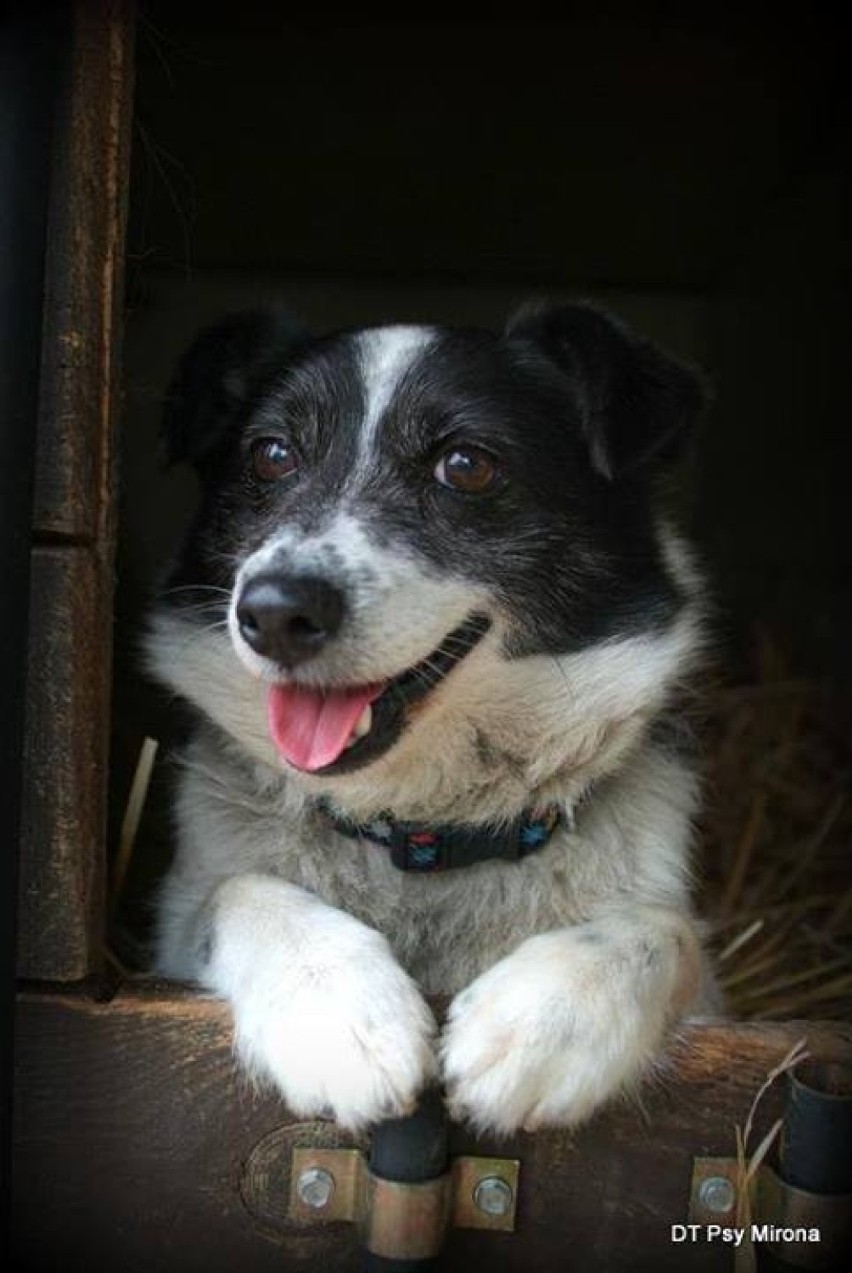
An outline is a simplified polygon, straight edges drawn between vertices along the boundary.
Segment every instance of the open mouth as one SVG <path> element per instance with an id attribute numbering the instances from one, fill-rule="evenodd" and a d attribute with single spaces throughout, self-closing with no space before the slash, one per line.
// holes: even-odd
<path id="1" fill-rule="evenodd" d="M 267 700 L 269 731 L 278 753 L 296 769 L 322 775 L 344 773 L 360 768 L 385 753 L 393 745 L 425 698 L 479 642 L 491 626 L 489 618 L 475 614 L 445 637 L 437 649 L 417 664 L 389 681 L 337 689 L 321 689 L 290 683 L 272 685 Z"/>

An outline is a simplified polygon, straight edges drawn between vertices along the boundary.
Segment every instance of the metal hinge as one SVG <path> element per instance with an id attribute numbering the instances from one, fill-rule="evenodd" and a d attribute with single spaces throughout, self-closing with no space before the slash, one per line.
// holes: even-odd
<path id="1" fill-rule="evenodd" d="M 514 1231 L 520 1162 L 516 1159 L 464 1156 L 453 1158 L 446 1173 L 434 1179 L 412 1184 L 381 1179 L 370 1171 L 364 1146 L 327 1143 L 336 1136 L 328 1124 L 309 1124 L 276 1129 L 257 1146 L 245 1168 L 242 1192 L 247 1205 L 256 1216 L 281 1232 L 320 1232 L 332 1224 L 351 1223 L 357 1226 L 367 1250 L 390 1259 L 425 1259 L 438 1253 L 450 1227 L 498 1231 Z"/>

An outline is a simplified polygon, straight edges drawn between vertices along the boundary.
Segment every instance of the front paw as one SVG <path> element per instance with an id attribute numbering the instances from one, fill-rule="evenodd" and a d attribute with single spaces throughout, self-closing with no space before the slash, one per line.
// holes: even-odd
<path id="1" fill-rule="evenodd" d="M 441 1051 L 451 1116 L 471 1123 L 479 1130 L 508 1134 L 522 1127 L 530 1131 L 542 1125 L 573 1125 L 588 1117 L 597 1106 L 639 1076 L 661 1045 L 681 978 L 681 936 L 676 932 L 638 933 L 616 921 L 602 921 L 533 937 L 477 979 L 452 1002 Z"/>
<path id="2" fill-rule="evenodd" d="M 236 1051 L 244 1067 L 253 1078 L 273 1083 L 295 1115 L 333 1117 L 342 1125 L 356 1130 L 384 1118 L 401 1116 L 413 1109 L 420 1091 L 436 1077 L 435 1019 L 417 987 L 398 964 L 383 936 L 341 912 L 318 905 L 309 907 L 301 941 L 271 941 L 251 960 L 240 964 L 236 942 L 223 941 L 214 953 L 211 981 L 228 995 L 234 1011 Z"/>

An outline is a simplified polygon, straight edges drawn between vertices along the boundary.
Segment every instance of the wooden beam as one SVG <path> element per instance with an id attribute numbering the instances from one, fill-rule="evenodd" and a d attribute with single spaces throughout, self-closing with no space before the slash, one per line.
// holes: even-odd
<path id="1" fill-rule="evenodd" d="M 104 919 L 105 833 L 104 820 L 108 735 L 104 715 L 109 699 L 109 662 L 104 653 L 104 630 L 109 626 L 109 606 L 97 557 L 91 547 L 40 547 L 32 551 L 24 790 L 22 816 L 17 959 L 18 975 L 25 979 L 72 981 L 84 978 L 96 969 L 100 960 Z"/>
<path id="2" fill-rule="evenodd" d="M 252 1213 L 244 1199 L 246 1172 L 264 1154 L 255 1152 L 272 1134 L 289 1143 L 315 1134 L 318 1124 L 302 1126 L 273 1095 L 254 1093 L 233 1067 L 229 1013 L 223 1005 L 170 988 L 126 990 L 108 1004 L 71 994 L 23 995 L 19 1001 L 15 1214 L 16 1246 L 36 1268 L 122 1269 L 123 1273 L 183 1273 L 187 1270 L 361 1270 L 358 1236 L 346 1225 L 306 1233 Z M 693 1156 L 734 1154 L 734 1123 L 743 1124 L 760 1083 L 796 1040 L 805 1036 L 814 1055 L 852 1060 L 852 1028 L 826 1023 L 703 1025 L 689 1029 L 665 1068 L 644 1089 L 642 1104 L 616 1105 L 575 1134 L 551 1131 L 502 1140 L 478 1139 L 463 1127 L 452 1128 L 451 1153 L 492 1153 L 521 1159 L 518 1230 L 513 1234 L 458 1231 L 450 1235 L 440 1267 L 451 1273 L 481 1266 L 498 1273 L 579 1269 L 682 1271 L 730 1268 L 730 1251 L 707 1245 L 672 1245 L 669 1226 L 686 1221 Z M 754 1144 L 780 1108 L 783 1084 L 777 1084 L 761 1108 Z M 287 1188 L 285 1163 L 268 1184 L 280 1193 Z"/>
<path id="3" fill-rule="evenodd" d="M 117 412 L 133 63 L 132 0 L 70 0 L 71 23 L 54 138 L 45 280 L 45 309 L 39 401 L 30 597 L 30 651 L 27 687 L 23 833 L 18 926 L 18 970 L 21 977 L 71 982 L 94 973 L 99 966 L 105 885 L 106 785 L 110 710 L 113 570 L 116 508 L 114 438 Z"/>
<path id="4" fill-rule="evenodd" d="M 115 509 L 113 444 L 123 317 L 124 243 L 128 190 L 131 102 L 133 79 L 133 18 L 130 0 L 74 0 L 66 85 L 57 115 L 46 264 L 45 318 L 34 527 L 38 533 L 87 540 L 111 550 Z"/>

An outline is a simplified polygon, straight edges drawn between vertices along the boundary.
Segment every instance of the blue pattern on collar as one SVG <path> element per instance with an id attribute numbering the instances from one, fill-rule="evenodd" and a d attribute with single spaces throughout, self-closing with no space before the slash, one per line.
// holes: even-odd
<path id="1" fill-rule="evenodd" d="M 348 837 L 370 841 L 388 849 L 392 863 L 400 870 L 418 873 L 432 873 L 474 865 L 488 860 L 518 861 L 544 847 L 561 824 L 573 829 L 572 813 L 554 804 L 526 811 L 509 826 L 494 827 L 465 824 L 425 825 L 396 821 L 387 814 L 363 824 L 339 817 L 324 805 L 319 806 L 338 832 Z"/>

